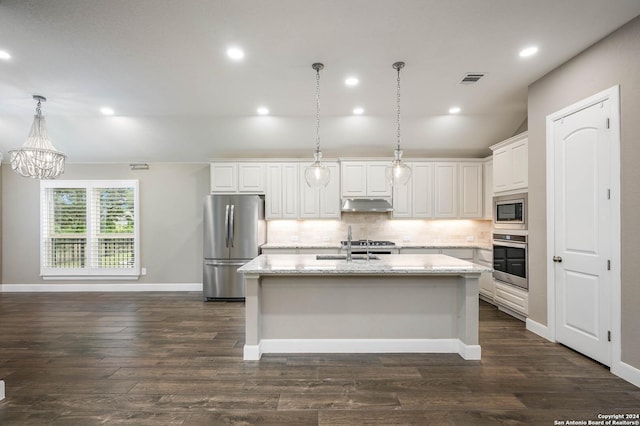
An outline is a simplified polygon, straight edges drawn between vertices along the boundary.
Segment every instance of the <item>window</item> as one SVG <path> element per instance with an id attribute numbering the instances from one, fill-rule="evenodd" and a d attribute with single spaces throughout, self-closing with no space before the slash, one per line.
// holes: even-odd
<path id="1" fill-rule="evenodd" d="M 46 278 L 83 278 L 87 277 L 110 278 L 130 278 L 139 276 L 139 261 L 138 180 L 116 181 L 56 181 L 42 180 L 41 188 L 41 275 Z"/>

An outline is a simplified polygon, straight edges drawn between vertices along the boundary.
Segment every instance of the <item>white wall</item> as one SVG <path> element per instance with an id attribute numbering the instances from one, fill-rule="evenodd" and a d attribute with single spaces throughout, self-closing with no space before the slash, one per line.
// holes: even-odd
<path id="1" fill-rule="evenodd" d="M 619 84 L 621 89 L 621 188 L 622 308 L 622 361 L 640 369 L 640 289 L 639 281 L 640 273 L 640 192 L 637 187 L 640 180 L 640 143 L 640 18 L 637 18 L 534 83 L 529 88 L 528 114 L 529 142 L 529 265 L 530 276 L 529 313 L 532 320 L 547 325 L 547 259 L 550 254 L 546 252 L 546 116 L 589 96 Z"/>
<path id="2" fill-rule="evenodd" d="M 204 196 L 209 192 L 209 164 L 172 164 L 152 163 L 147 171 L 131 171 L 128 164 L 68 164 L 67 169 L 60 179 L 136 179 L 140 180 L 141 266 L 147 268 L 147 274 L 136 281 L 112 281 L 113 285 L 131 283 L 202 283 L 202 204 Z M 39 180 L 17 176 L 6 163 L 2 168 L 2 264 L 2 284 L 41 284 L 46 283 L 39 277 Z M 50 281 L 45 284 L 66 284 L 68 282 Z M 100 281 L 86 281 L 95 284 Z"/>

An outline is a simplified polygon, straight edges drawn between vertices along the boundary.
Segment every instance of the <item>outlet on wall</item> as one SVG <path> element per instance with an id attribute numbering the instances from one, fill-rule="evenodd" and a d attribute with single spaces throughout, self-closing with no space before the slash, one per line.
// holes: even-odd
<path id="1" fill-rule="evenodd" d="M 146 267 L 142 267 L 141 270 L 141 275 L 143 275 L 143 276 L 147 274 L 147 269 Z"/>
<path id="2" fill-rule="evenodd" d="M 467 242 L 473 242 L 475 240 L 474 236 L 467 236 L 466 239 Z"/>
<path id="3" fill-rule="evenodd" d="M 410 242 L 411 240 L 410 236 L 406 235 L 402 237 L 402 241 L 405 242 Z"/>
<path id="4" fill-rule="evenodd" d="M 292 235 L 290 238 L 292 242 L 297 242 L 299 241 L 299 237 L 296 235 Z"/>

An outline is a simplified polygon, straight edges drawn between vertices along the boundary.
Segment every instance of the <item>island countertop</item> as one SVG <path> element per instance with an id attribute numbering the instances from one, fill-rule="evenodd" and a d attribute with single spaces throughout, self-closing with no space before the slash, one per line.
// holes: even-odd
<path id="1" fill-rule="evenodd" d="M 247 274 L 270 275 L 307 275 L 316 274 L 347 275 L 366 275 L 370 274 L 403 275 L 466 274 L 492 272 L 490 268 L 442 254 L 405 254 L 375 255 L 376 259 L 364 260 L 359 259 L 348 262 L 343 259 L 329 259 L 319 260 L 316 255 L 270 254 L 257 257 L 238 269 L 238 271 Z"/>

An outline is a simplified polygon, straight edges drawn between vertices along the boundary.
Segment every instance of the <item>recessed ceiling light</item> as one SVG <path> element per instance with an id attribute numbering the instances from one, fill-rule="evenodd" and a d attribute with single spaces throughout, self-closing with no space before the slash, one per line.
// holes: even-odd
<path id="1" fill-rule="evenodd" d="M 350 77 L 345 80 L 345 84 L 348 86 L 355 86 L 359 84 L 359 79 L 355 77 Z"/>
<path id="2" fill-rule="evenodd" d="M 361 107 L 355 107 L 353 110 L 353 114 L 358 115 L 362 115 L 364 113 L 364 109 Z"/>
<path id="3" fill-rule="evenodd" d="M 11 55 L 7 52 L 2 50 L 0 50 L 0 59 L 4 60 L 8 60 L 11 59 Z"/>
<path id="4" fill-rule="evenodd" d="M 237 61 L 241 60 L 245 57 L 244 51 L 239 48 L 235 47 L 231 47 L 227 49 L 227 54 L 230 59 Z"/>
<path id="5" fill-rule="evenodd" d="M 457 114 L 461 112 L 461 108 L 456 106 L 449 108 L 449 113 L 452 114 Z"/>
<path id="6" fill-rule="evenodd" d="M 519 54 L 520 57 L 527 57 L 535 55 L 538 51 L 538 47 L 536 46 L 530 46 L 520 51 Z"/>
<path id="7" fill-rule="evenodd" d="M 115 112 L 112 108 L 106 107 L 102 107 L 100 110 L 100 112 L 104 115 L 114 115 L 115 113 Z"/>
<path id="8" fill-rule="evenodd" d="M 257 113 L 260 115 L 268 115 L 269 113 L 269 109 L 265 107 L 258 107 L 257 109 Z"/>

